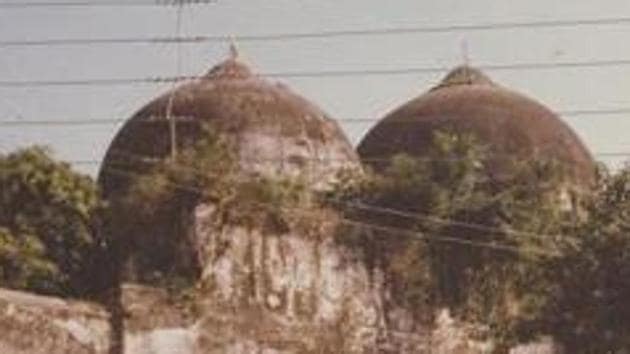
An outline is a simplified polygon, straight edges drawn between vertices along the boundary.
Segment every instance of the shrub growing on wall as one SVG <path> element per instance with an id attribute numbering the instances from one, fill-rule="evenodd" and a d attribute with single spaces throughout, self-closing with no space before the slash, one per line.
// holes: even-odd
<path id="1" fill-rule="evenodd" d="M 499 156 L 488 155 L 487 150 L 472 136 L 440 132 L 435 135 L 429 152 L 421 157 L 398 155 L 393 157 L 388 166 L 378 171 L 345 178 L 329 200 L 338 207 L 346 218 L 356 222 L 339 234 L 339 241 L 356 249 L 362 249 L 366 263 L 384 269 L 396 302 L 421 315 L 431 314 L 436 307 L 449 307 L 457 317 L 467 321 L 484 324 L 484 332 L 503 347 L 533 334 L 525 326 L 529 319 L 539 316 L 546 299 L 539 288 L 547 286 L 540 265 L 549 257 L 556 257 L 559 239 L 573 215 L 573 210 L 562 205 L 563 172 L 553 161 L 501 161 L 504 167 L 507 162 L 512 167 L 509 175 L 495 176 L 491 166 Z"/>
<path id="2" fill-rule="evenodd" d="M 180 149 L 175 158 L 169 157 L 151 162 L 148 168 L 102 171 L 106 173 L 124 174 L 130 181 L 127 192 L 111 200 L 106 223 L 119 262 L 127 265 L 126 275 L 145 283 L 170 286 L 175 282 L 191 284 L 197 279 L 201 271 L 200 255 L 203 245 L 197 245 L 190 227 L 194 225 L 193 210 L 200 204 L 211 204 L 215 210 L 213 214 L 218 228 L 232 224 L 249 227 L 273 228 L 272 232 L 283 233 L 288 229 L 290 221 L 284 212 L 293 205 L 302 202 L 305 197 L 306 186 L 297 178 L 270 177 L 243 170 L 232 146 L 213 131 L 211 127 L 206 127 L 206 136 L 193 145 Z"/>
<path id="3" fill-rule="evenodd" d="M 549 260 L 544 266 L 546 276 L 549 281 L 549 287 L 545 289 L 548 300 L 542 317 L 536 319 L 535 324 L 543 332 L 550 333 L 563 344 L 568 353 L 624 353 L 630 350 L 630 279 L 630 169 L 626 168 L 613 174 L 604 171 L 595 193 L 586 205 L 587 218 L 575 224 L 570 241 L 563 244 L 563 257 Z"/>

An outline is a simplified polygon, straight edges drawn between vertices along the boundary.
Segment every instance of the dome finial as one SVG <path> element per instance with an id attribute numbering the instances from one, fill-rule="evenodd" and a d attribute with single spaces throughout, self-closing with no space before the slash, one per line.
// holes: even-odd
<path id="1" fill-rule="evenodd" d="M 234 36 L 230 36 L 229 42 L 230 40 L 229 49 L 229 58 L 232 60 L 237 60 L 239 55 L 238 49 L 237 47 L 236 40 Z"/>
<path id="2" fill-rule="evenodd" d="M 470 62 L 469 52 L 469 48 L 467 39 L 464 38 L 461 42 L 461 56 L 463 66 L 469 66 Z"/>
<path id="3" fill-rule="evenodd" d="M 206 74 L 206 77 L 217 79 L 245 79 L 250 77 L 253 75 L 250 69 L 240 60 L 240 56 L 234 36 L 229 36 L 228 58 L 215 66 Z"/>

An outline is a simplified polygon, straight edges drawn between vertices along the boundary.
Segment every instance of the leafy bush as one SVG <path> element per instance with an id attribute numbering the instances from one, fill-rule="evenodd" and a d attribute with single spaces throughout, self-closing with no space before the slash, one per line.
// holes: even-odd
<path id="1" fill-rule="evenodd" d="M 206 136 L 191 146 L 182 148 L 175 158 L 167 158 L 154 162 L 147 170 L 129 169 L 125 172 L 130 181 L 129 187 L 125 193 L 115 196 L 111 199 L 107 220 L 118 263 L 129 264 L 128 275 L 139 281 L 159 285 L 169 286 L 173 283 L 193 283 L 201 272 L 202 247 L 190 234 L 194 209 L 201 203 L 211 204 L 215 210 L 213 214 L 218 228 L 233 224 L 242 226 L 271 228 L 275 233 L 288 231 L 290 220 L 285 211 L 297 203 L 302 203 L 306 198 L 306 186 L 297 178 L 275 178 L 244 171 L 235 155 L 235 149 L 214 132 L 211 127 L 206 127 Z"/>
<path id="2" fill-rule="evenodd" d="M 93 215 L 100 205 L 97 187 L 90 178 L 72 171 L 68 164 L 54 161 L 46 150 L 38 147 L 33 147 L 5 155 L 0 155 L 0 285 L 7 287 L 35 291 L 40 293 L 76 296 L 85 295 L 97 279 L 86 282 L 86 270 L 91 267 L 91 258 L 98 246 L 91 228 Z"/>
<path id="3" fill-rule="evenodd" d="M 342 182 L 331 198 L 346 218 L 358 222 L 340 232 L 339 241 L 363 252 L 366 263 L 384 269 L 397 303 L 405 305 L 415 313 L 423 315 L 440 306 L 450 307 L 455 315 L 465 320 L 486 325 L 486 334 L 506 346 L 531 334 L 524 325 L 530 318 L 539 316 L 546 300 L 537 291 L 546 284 L 540 265 L 546 257 L 555 257 L 558 243 L 574 213 L 561 202 L 564 176 L 561 168 L 552 161 L 502 161 L 502 170 L 512 172 L 498 177 L 495 158 L 474 137 L 440 132 L 435 134 L 431 150 L 421 157 L 402 155 L 394 156 L 389 165 L 376 172 L 342 178 Z"/>
<path id="4" fill-rule="evenodd" d="M 541 317 L 536 319 L 535 324 L 543 332 L 552 334 L 564 345 L 568 352 L 609 353 L 622 353 L 630 350 L 630 270 L 630 168 L 626 168 L 614 174 L 604 173 L 594 194 L 586 205 L 588 217 L 574 226 L 572 240 L 563 244 L 563 257 L 550 260 L 543 265 L 549 286 L 546 290 L 548 301 Z"/>

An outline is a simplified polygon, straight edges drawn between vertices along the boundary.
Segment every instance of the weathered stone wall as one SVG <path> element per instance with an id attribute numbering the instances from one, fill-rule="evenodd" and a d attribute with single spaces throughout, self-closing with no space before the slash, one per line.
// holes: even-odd
<path id="1" fill-rule="evenodd" d="M 65 300 L 0 289 L 0 353 L 7 354 L 103 354 L 108 353 L 110 336 L 109 315 L 107 311 L 99 305 Z"/>
<path id="2" fill-rule="evenodd" d="M 334 224 L 325 222 L 310 234 L 299 234 L 292 233 L 276 234 L 253 228 L 224 226 L 218 229 L 203 222 L 211 221 L 212 207 L 200 207 L 197 212 L 196 236 L 205 247 L 202 253 L 206 256 L 201 283 L 204 290 L 199 302 L 202 307 L 229 309 L 232 313 L 251 314 L 242 319 L 247 323 L 258 326 L 263 329 L 276 328 L 276 332 L 285 336 L 290 333 L 301 342 L 302 350 L 315 351 L 321 346 L 322 337 L 334 342 L 337 350 L 343 348 L 347 352 L 358 352 L 367 345 L 374 345 L 382 327 L 382 306 L 378 295 L 380 282 L 373 280 L 365 268 L 347 259 L 343 250 L 335 246 L 331 237 L 321 237 L 333 233 Z M 275 319 L 261 327 L 263 319 Z"/>
<path id="3" fill-rule="evenodd" d="M 197 209 L 192 237 L 198 243 L 203 271 L 199 284 L 183 293 L 170 293 L 163 289 L 127 284 L 121 285 L 120 298 L 111 299 L 107 308 L 96 304 L 58 299 L 0 289 L 0 353 L 5 354 L 88 354 L 238 354 L 261 353 L 269 354 L 386 353 L 478 354 L 491 352 L 491 344 L 472 341 L 466 326 L 455 322 L 446 310 L 435 309 L 435 323 L 422 323 L 412 318 L 407 311 L 392 304 L 383 275 L 378 269 L 370 270 L 351 249 L 338 245 L 331 236 L 335 233 L 336 222 L 333 215 L 322 214 L 314 224 L 291 227 L 292 231 L 276 232 L 262 228 L 212 224 L 212 206 L 202 206 Z M 513 349 L 512 354 L 552 354 L 558 352 L 549 341 Z"/>
<path id="4" fill-rule="evenodd" d="M 423 323 L 413 319 L 407 311 L 392 304 L 383 275 L 378 269 L 369 270 L 353 250 L 338 245 L 332 236 L 337 232 L 336 216 L 323 214 L 315 217 L 310 229 L 305 227 L 282 233 L 260 228 L 222 225 L 218 227 L 212 223 L 214 209 L 210 206 L 200 206 L 196 212 L 195 238 L 202 247 L 204 269 L 200 284 L 203 289 L 197 305 L 202 309 L 202 315 L 228 310 L 227 316 L 240 319 L 243 323 L 231 323 L 240 329 L 246 328 L 256 335 L 247 338 L 248 346 L 271 350 L 286 350 L 285 342 L 300 343 L 294 353 L 327 353 L 330 347 L 332 353 L 489 353 L 492 348 L 489 344 L 472 341 L 466 328 L 452 320 L 447 311 L 436 309 L 436 323 Z M 517 353 L 550 353 L 547 347 L 538 345 Z M 273 336 L 265 331 L 281 334 L 276 340 L 266 340 Z M 210 328 L 202 325 L 204 333 Z"/>
<path id="5" fill-rule="evenodd" d="M 456 354 L 489 353 L 489 345 L 468 340 L 466 331 L 452 320 L 445 310 L 437 316 L 436 327 L 427 333 L 397 330 L 380 326 L 381 331 L 356 331 L 364 327 L 374 326 L 348 325 L 344 321 L 352 322 L 352 311 L 341 317 L 328 313 L 334 321 L 330 322 L 324 317 L 317 321 L 314 317 L 303 318 L 301 314 L 291 314 L 286 306 L 282 312 L 254 301 L 240 305 L 224 299 L 222 303 L 214 302 L 213 292 L 200 292 L 202 297 L 192 303 L 172 296 L 163 290 L 137 285 L 126 284 L 122 287 L 123 327 L 114 329 L 123 331 L 124 351 L 117 351 L 112 345 L 111 315 L 103 307 L 97 304 L 65 300 L 0 289 L 0 353 L 5 354 L 106 354 L 239 354 L 262 353 L 274 354 L 377 353 L 406 353 Z M 550 340 L 513 349 L 511 354 L 550 354 L 559 353 Z"/>

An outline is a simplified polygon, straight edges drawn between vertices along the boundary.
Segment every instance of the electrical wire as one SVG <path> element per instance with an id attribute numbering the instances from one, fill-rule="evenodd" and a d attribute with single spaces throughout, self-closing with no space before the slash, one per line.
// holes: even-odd
<path id="1" fill-rule="evenodd" d="M 49 125 L 53 126 L 60 125 L 113 125 L 126 122 L 129 119 L 117 118 L 103 118 L 95 119 L 61 119 L 57 120 L 49 119 L 42 120 L 28 119 L 10 119 L 0 120 L 0 125 L 9 126 L 36 126 Z M 557 114 L 563 117 L 573 117 L 603 115 L 613 115 L 630 114 L 630 107 L 623 107 L 621 108 L 609 108 L 587 109 L 559 111 Z M 391 124 L 415 124 L 414 120 L 386 121 L 376 118 L 348 118 L 334 120 L 340 124 L 355 124 L 368 123 Z M 154 123 L 159 124 L 165 123 L 157 118 L 164 118 L 162 117 L 151 117 L 151 119 L 137 121 L 144 124 L 150 124 Z"/>
<path id="2" fill-rule="evenodd" d="M 100 0 L 72 1 L 28 1 L 24 0 L 22 1 L 6 1 L 0 2 L 0 9 L 20 9 L 43 8 L 90 7 L 145 7 L 168 6 L 176 6 L 180 4 L 187 5 L 198 5 L 215 3 L 217 0 L 156 0 L 152 1 L 122 0 L 108 0 L 104 1 Z"/>
<path id="3" fill-rule="evenodd" d="M 593 153 L 594 156 L 604 158 L 630 158 L 630 151 L 625 152 L 607 152 Z M 340 163 L 347 162 L 347 159 L 336 158 L 303 158 L 310 162 L 316 162 L 324 164 L 329 163 Z M 100 159 L 89 159 L 87 160 L 69 160 L 67 163 L 79 165 L 99 165 L 104 161 Z M 360 161 L 367 162 L 387 162 L 391 161 L 390 159 L 382 158 L 364 158 Z M 286 159 L 274 158 L 257 158 L 256 160 L 267 162 L 275 162 L 286 161 Z M 417 158 L 420 159 L 438 161 L 449 161 L 456 160 L 453 158 L 445 158 L 441 159 L 437 158 L 430 158 Z M 501 158 L 510 159 L 514 157 L 505 156 L 507 157 L 496 157 Z"/>
<path id="4" fill-rule="evenodd" d="M 196 81 L 215 80 L 204 76 L 188 76 L 166 76 L 119 78 L 92 78 L 68 80 L 38 80 L 0 81 L 0 88 L 51 87 L 59 87 L 76 86 L 80 87 L 91 86 L 109 86 L 143 84 L 159 84 L 186 81 Z M 426 74 L 447 72 L 450 68 L 445 67 L 413 67 L 390 69 L 331 70 L 297 71 L 284 71 L 272 72 L 256 75 L 260 77 L 281 78 L 329 78 L 352 77 L 388 76 Z M 509 63 L 476 65 L 478 69 L 490 71 L 508 71 L 541 70 L 575 68 L 593 68 L 630 66 L 630 59 L 613 59 L 611 60 L 598 60 L 555 62 Z"/>
<path id="5" fill-rule="evenodd" d="M 514 29 L 551 28 L 565 28 L 587 26 L 630 25 L 630 17 L 612 17 L 610 18 L 560 20 L 517 22 L 508 22 L 456 25 L 430 26 L 419 26 L 357 29 L 305 32 L 299 33 L 291 32 L 275 33 L 252 35 L 248 34 L 234 35 L 212 35 L 178 36 L 171 37 L 165 36 L 103 38 L 59 38 L 24 40 L 0 40 L 0 46 L 9 47 L 50 46 L 85 45 L 128 44 L 184 43 L 195 44 L 214 42 L 227 42 L 234 39 L 240 42 L 254 42 L 300 40 L 311 39 L 326 39 L 338 37 L 351 37 L 382 36 L 408 34 L 445 33 L 452 32 L 501 30 Z"/>
<path id="6" fill-rule="evenodd" d="M 122 123 L 128 120 L 124 119 L 84 119 L 50 120 L 27 120 L 21 119 L 19 120 L 0 120 L 0 125 L 9 126 L 47 126 L 68 125 L 72 126 L 75 125 L 79 126 L 86 125 L 109 125 Z"/>
<path id="7" fill-rule="evenodd" d="M 365 211 L 369 211 L 422 221 L 428 221 L 445 225 L 450 225 L 462 227 L 472 230 L 486 232 L 512 234 L 510 235 L 538 238 L 542 237 L 549 238 L 557 237 L 552 235 L 546 235 L 525 231 L 504 229 L 485 225 L 461 221 L 429 214 L 416 212 L 412 213 L 407 211 L 373 205 L 369 205 L 362 203 L 348 202 L 337 199 L 328 198 L 327 202 L 342 206 L 342 207 Z M 110 150 L 109 153 L 120 158 L 127 157 L 139 162 L 151 164 L 155 164 L 161 161 L 159 158 L 145 156 L 137 154 L 124 152 L 117 150 Z M 182 167 L 181 170 L 191 172 L 198 176 L 204 176 L 208 171 L 202 171 L 198 169 Z M 253 158 L 254 161 L 277 161 L 280 159 L 269 159 Z M 120 160 L 119 162 L 126 164 L 128 167 L 128 161 Z M 339 162 L 349 162 L 347 159 Z M 115 164 L 118 160 L 113 160 Z"/>
<path id="8" fill-rule="evenodd" d="M 369 205 L 362 203 L 354 203 L 342 202 L 341 206 L 359 210 L 370 211 L 382 214 L 386 214 L 421 221 L 427 221 L 439 224 L 457 226 L 477 231 L 509 234 L 518 236 L 533 237 L 535 238 L 546 237 L 550 238 L 558 236 L 550 235 L 544 235 L 536 233 L 524 231 L 498 228 L 489 226 L 461 221 L 418 212 L 408 212 L 401 210 L 373 205 Z"/>
<path id="9" fill-rule="evenodd" d="M 482 242 L 441 235 L 428 235 L 417 231 L 395 227 L 375 224 L 363 222 L 342 217 L 338 217 L 337 221 L 344 224 L 365 228 L 377 231 L 384 231 L 391 234 L 419 239 L 427 241 L 434 241 L 459 244 L 474 247 L 514 253 L 520 255 L 527 253 L 532 255 L 548 257 L 555 257 L 560 255 L 556 252 L 532 247 L 525 249 L 510 245 L 505 245 L 489 242 Z M 269 203 L 251 202 L 253 204 L 276 209 L 280 208 L 288 212 L 305 215 L 309 214 L 315 214 L 313 210 L 292 206 L 290 208 Z M 142 174 L 114 168 L 104 168 L 103 172 L 132 178 L 137 177 Z M 167 184 L 172 188 L 204 194 L 203 190 L 169 181 Z"/>

